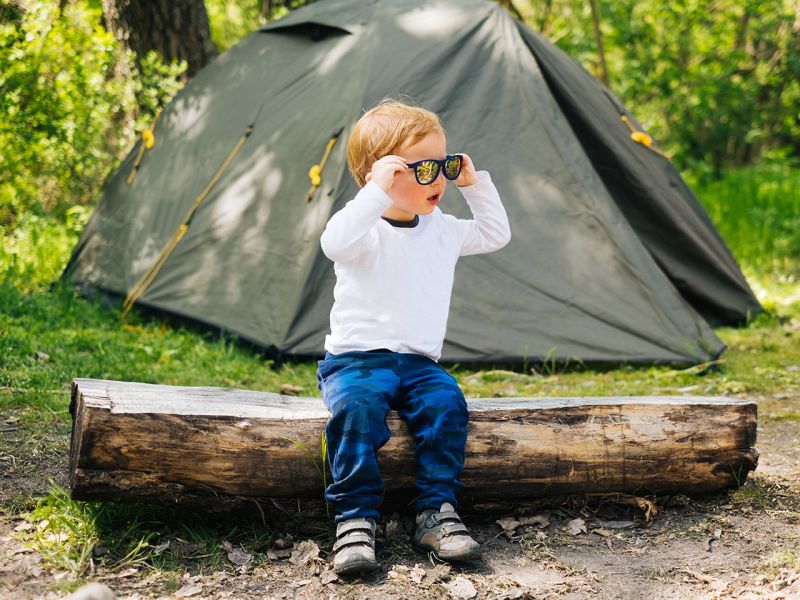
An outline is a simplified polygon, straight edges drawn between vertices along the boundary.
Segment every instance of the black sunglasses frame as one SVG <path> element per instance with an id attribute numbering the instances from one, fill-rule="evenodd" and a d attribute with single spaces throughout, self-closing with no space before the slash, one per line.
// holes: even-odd
<path id="1" fill-rule="evenodd" d="M 454 180 L 458 178 L 463 167 L 463 155 L 459 154 L 454 154 L 452 155 L 448 155 L 443 159 L 439 160 L 435 159 L 425 159 L 411 163 L 407 163 L 407 167 L 414 169 L 415 178 L 418 184 L 423 185 L 431 185 L 437 180 L 440 174 L 443 174 L 448 180 Z M 419 175 L 416 167 L 427 162 L 434 162 L 437 166 L 437 171 L 431 182 L 424 183 L 419 180 Z M 445 167 L 445 164 L 454 157 L 458 157 L 459 161 L 458 171 L 454 177 L 448 177 Z"/>

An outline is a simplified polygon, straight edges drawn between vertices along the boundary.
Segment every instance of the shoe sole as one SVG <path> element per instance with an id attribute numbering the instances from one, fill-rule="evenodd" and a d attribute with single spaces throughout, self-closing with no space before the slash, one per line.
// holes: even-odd
<path id="1" fill-rule="evenodd" d="M 465 561 L 472 561 L 480 559 L 482 557 L 482 553 L 480 547 L 477 547 L 474 551 L 467 553 L 449 555 L 445 552 L 439 552 L 429 547 L 424 546 L 412 540 L 412 546 L 418 550 L 427 553 L 432 553 L 436 558 L 441 560 L 458 562 Z"/>
<path id="2" fill-rule="evenodd" d="M 334 566 L 333 569 L 337 575 L 342 575 L 365 574 L 372 572 L 378 569 L 378 565 L 376 561 L 375 562 L 367 560 L 362 560 L 358 561 L 352 561 L 338 567 Z"/>

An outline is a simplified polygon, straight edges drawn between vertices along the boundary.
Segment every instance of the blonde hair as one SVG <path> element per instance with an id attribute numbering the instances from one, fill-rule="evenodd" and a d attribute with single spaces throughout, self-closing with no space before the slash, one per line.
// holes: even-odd
<path id="1" fill-rule="evenodd" d="M 348 140 L 347 155 L 348 167 L 360 188 L 366 184 L 366 176 L 375 161 L 387 155 L 395 153 L 409 140 L 411 146 L 430 133 L 439 133 L 445 136 L 445 131 L 438 116 L 427 109 L 396 99 L 387 97 L 383 99 L 374 107 L 365 113 L 357 122 Z"/>

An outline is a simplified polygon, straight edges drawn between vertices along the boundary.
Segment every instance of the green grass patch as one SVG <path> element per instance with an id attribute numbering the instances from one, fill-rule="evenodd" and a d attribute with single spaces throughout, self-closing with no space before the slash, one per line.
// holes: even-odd
<path id="1" fill-rule="evenodd" d="M 117 572 L 132 568 L 180 574 L 186 570 L 201 573 L 233 569 L 223 546 L 224 541 L 241 548 L 253 555 L 255 561 L 262 560 L 266 551 L 279 533 L 276 529 L 252 520 L 237 519 L 233 516 L 210 516 L 182 508 L 171 509 L 140 504 L 129 505 L 110 502 L 84 502 L 71 500 L 67 491 L 53 483 L 50 493 L 39 499 L 31 511 L 20 515 L 29 527 L 17 533 L 18 538 L 41 554 L 47 566 L 70 573 L 73 579 L 80 579 L 99 565 L 108 571 Z"/>
<path id="2" fill-rule="evenodd" d="M 800 168 L 782 160 L 730 171 L 722 179 L 706 182 L 694 181 L 691 186 L 738 261 L 758 271 L 797 276 L 800 249 Z"/>

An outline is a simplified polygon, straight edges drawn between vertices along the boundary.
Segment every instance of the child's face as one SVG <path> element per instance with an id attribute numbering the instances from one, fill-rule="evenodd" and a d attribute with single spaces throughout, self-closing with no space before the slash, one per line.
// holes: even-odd
<path id="1" fill-rule="evenodd" d="M 430 185 L 420 185 L 416 180 L 413 169 L 407 169 L 404 173 L 396 175 L 394 182 L 388 193 L 394 201 L 394 205 L 383 215 L 398 220 L 412 220 L 416 214 L 430 214 L 439 202 L 445 190 L 447 180 L 441 172 L 436 180 Z M 444 135 L 437 133 L 430 133 L 414 144 L 401 146 L 395 154 L 403 158 L 407 164 L 426 159 L 443 159 L 446 155 L 446 140 Z"/>

